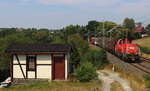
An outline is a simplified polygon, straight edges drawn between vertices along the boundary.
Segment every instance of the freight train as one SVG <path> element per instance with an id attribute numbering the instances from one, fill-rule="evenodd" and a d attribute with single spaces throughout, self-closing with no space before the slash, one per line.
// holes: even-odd
<path id="1" fill-rule="evenodd" d="M 110 52 L 116 55 L 122 59 L 129 62 L 135 61 L 139 60 L 140 56 L 140 48 L 135 44 L 131 43 L 132 41 L 127 39 L 127 38 L 122 39 L 118 39 L 112 38 L 100 37 L 102 38 L 91 38 L 91 39 L 90 43 L 93 44 L 94 44 L 101 47 Z"/>

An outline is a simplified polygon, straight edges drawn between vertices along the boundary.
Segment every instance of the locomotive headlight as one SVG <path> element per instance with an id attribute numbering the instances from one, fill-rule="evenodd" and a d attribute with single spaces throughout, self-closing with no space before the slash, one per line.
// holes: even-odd
<path id="1" fill-rule="evenodd" d="M 129 47 L 129 49 L 136 49 L 133 47 Z"/>

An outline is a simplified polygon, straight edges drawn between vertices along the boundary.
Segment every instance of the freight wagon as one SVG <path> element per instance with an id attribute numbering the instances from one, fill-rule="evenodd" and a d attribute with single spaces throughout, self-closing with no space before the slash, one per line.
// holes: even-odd
<path id="1" fill-rule="evenodd" d="M 135 44 L 131 43 L 131 41 L 126 38 L 122 39 L 119 39 L 111 38 L 102 37 L 100 38 L 95 39 L 95 40 L 97 44 L 97 46 L 99 46 L 112 53 L 116 55 L 124 60 L 129 61 L 135 61 L 139 60 L 140 56 L 139 58 L 140 52 L 140 48 Z"/>

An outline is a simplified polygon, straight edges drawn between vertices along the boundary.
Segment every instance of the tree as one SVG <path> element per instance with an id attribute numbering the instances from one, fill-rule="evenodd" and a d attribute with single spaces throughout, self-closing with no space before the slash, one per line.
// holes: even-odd
<path id="1" fill-rule="evenodd" d="M 81 55 L 88 51 L 89 47 L 89 45 L 87 41 L 82 38 L 79 34 L 75 34 L 70 36 L 69 37 L 68 43 L 74 46 L 78 51 L 80 55 Z"/>
<path id="2" fill-rule="evenodd" d="M 130 29 L 128 30 L 133 30 L 135 27 L 135 23 L 134 19 L 130 18 L 132 19 L 128 18 L 125 18 L 123 22 L 123 25 L 124 27 Z"/>
<path id="3" fill-rule="evenodd" d="M 87 27 L 86 25 L 89 35 L 89 37 L 91 37 L 95 35 L 98 27 L 99 26 L 99 22 L 94 20 L 90 21 L 89 20 Z"/>
<path id="4" fill-rule="evenodd" d="M 88 52 L 84 53 L 84 54 L 81 59 L 83 60 L 81 61 L 88 61 L 89 60 L 94 66 L 94 67 L 98 68 L 102 68 L 104 64 L 108 63 L 106 56 L 106 52 L 103 50 L 94 50 L 90 49 Z"/>
<path id="5" fill-rule="evenodd" d="M 146 31 L 150 31 L 150 24 L 149 24 L 145 27 Z"/>
<path id="6" fill-rule="evenodd" d="M 12 34 L 16 34 L 17 32 L 15 28 L 11 28 L 9 29 L 5 28 L 1 30 L 0 33 L 0 37 L 4 37 Z"/>
<path id="7" fill-rule="evenodd" d="M 103 29 L 105 30 L 105 34 L 106 36 L 106 32 L 113 28 L 115 26 L 117 26 L 117 24 L 111 21 L 100 22 L 96 21 L 92 20 L 94 21 L 89 21 L 87 26 L 86 26 L 89 33 L 89 37 L 98 36 L 102 36 L 103 34 L 102 35 Z"/>
<path id="8" fill-rule="evenodd" d="M 123 24 L 124 27 L 127 28 L 126 34 L 128 38 L 132 40 L 133 38 L 134 40 L 136 36 L 135 35 L 134 28 L 135 30 L 135 23 L 134 19 L 130 18 L 125 18 Z"/>
<path id="9" fill-rule="evenodd" d="M 67 35 L 71 35 L 77 33 L 77 27 L 79 26 L 70 25 L 68 26 L 66 26 L 65 29 L 64 29 L 67 34 Z"/>
<path id="10" fill-rule="evenodd" d="M 81 26 L 78 28 L 78 32 L 81 36 L 82 37 L 85 39 L 87 39 L 88 35 L 88 31 L 86 27 L 87 26 Z"/>
<path id="11" fill-rule="evenodd" d="M 70 59 L 71 57 L 71 62 L 74 68 L 72 69 L 75 70 L 79 64 L 81 60 L 81 58 L 84 54 L 85 53 L 88 51 L 89 47 L 88 42 L 82 38 L 79 34 L 73 34 L 75 35 L 70 35 L 68 39 L 68 44 L 71 45 L 72 49 L 71 55 Z"/>
<path id="12" fill-rule="evenodd" d="M 111 21 L 108 21 L 104 22 L 104 27 L 107 32 L 109 30 L 116 26 L 119 26 L 117 24 Z"/>
<path id="13" fill-rule="evenodd" d="M 49 36 L 48 38 L 49 34 L 48 31 L 37 31 L 32 33 L 32 38 L 36 38 L 34 39 L 38 41 L 37 42 L 41 43 L 44 42 L 48 42 L 49 40 Z"/>

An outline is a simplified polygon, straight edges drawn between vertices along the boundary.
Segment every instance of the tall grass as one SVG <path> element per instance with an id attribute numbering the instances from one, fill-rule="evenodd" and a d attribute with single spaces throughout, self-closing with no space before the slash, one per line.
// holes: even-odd
<path id="1" fill-rule="evenodd" d="M 150 75 L 145 75 L 147 76 L 144 76 L 145 84 L 146 82 L 146 87 L 150 88 Z"/>
<path id="2" fill-rule="evenodd" d="M 126 80 L 127 80 L 130 86 L 133 90 L 134 91 L 144 91 L 145 86 L 145 82 L 143 77 L 135 75 L 135 74 L 124 71 L 121 67 L 115 66 L 115 72 L 119 73 L 120 76 Z M 107 66 L 106 65 L 105 69 L 110 70 L 112 69 L 113 65 L 111 64 Z"/>

